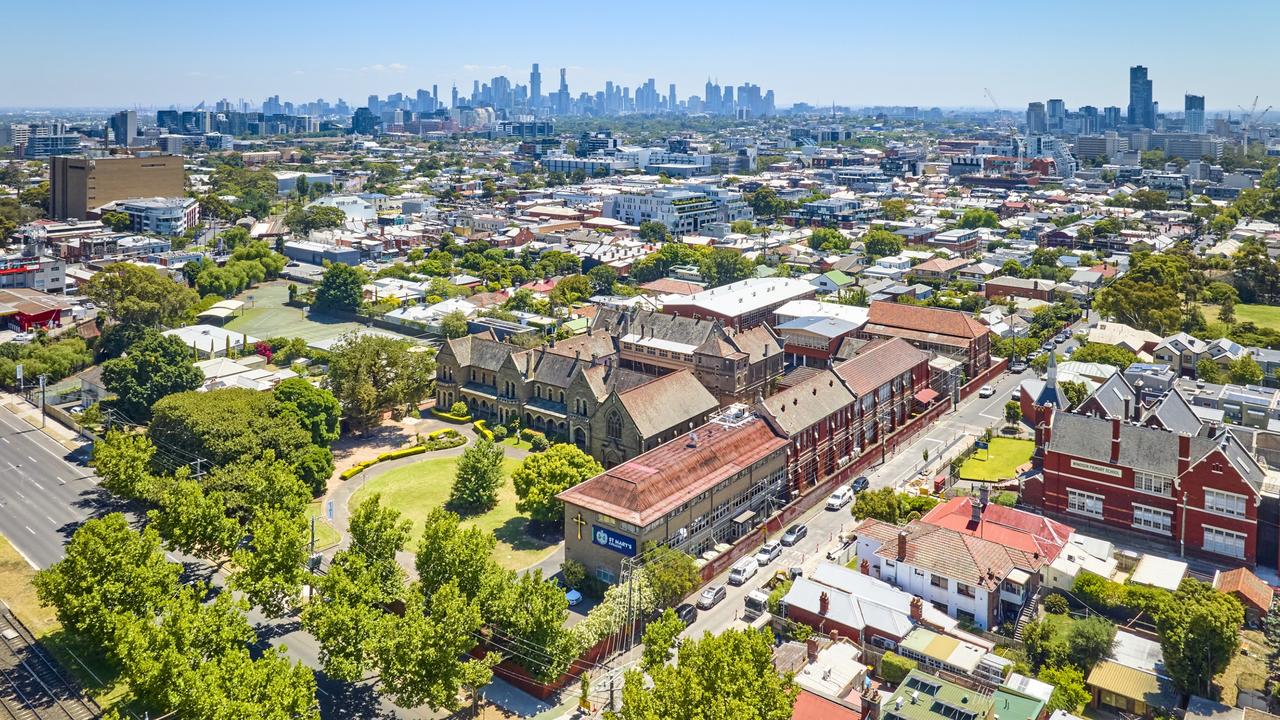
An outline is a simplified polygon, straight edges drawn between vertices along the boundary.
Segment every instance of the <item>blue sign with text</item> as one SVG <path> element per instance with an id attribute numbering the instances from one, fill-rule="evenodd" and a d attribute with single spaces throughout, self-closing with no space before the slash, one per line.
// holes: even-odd
<path id="1" fill-rule="evenodd" d="M 594 543 L 629 557 L 634 557 L 636 553 L 636 539 L 593 524 L 592 539 Z"/>

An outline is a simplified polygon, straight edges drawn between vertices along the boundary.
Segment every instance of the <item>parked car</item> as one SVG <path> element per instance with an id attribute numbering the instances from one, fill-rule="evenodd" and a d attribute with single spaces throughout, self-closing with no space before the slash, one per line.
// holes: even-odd
<path id="1" fill-rule="evenodd" d="M 701 593 L 697 602 L 697 607 L 703 609 L 709 609 L 713 607 L 725 598 L 727 594 L 726 588 L 722 585 L 716 585 L 705 588 Z"/>
<path id="2" fill-rule="evenodd" d="M 764 544 L 756 554 L 755 559 L 760 566 L 765 566 L 779 557 L 782 551 L 782 545 L 776 541 L 772 541 Z"/>
<path id="3" fill-rule="evenodd" d="M 577 606 L 582 600 L 582 596 L 580 592 L 571 588 L 565 594 L 569 606 Z"/>
<path id="4" fill-rule="evenodd" d="M 869 488 L 869 479 L 865 476 L 859 476 L 851 485 L 853 492 L 856 494 L 863 492 Z"/>
<path id="5" fill-rule="evenodd" d="M 32 342 L 35 338 L 34 333 L 28 332 L 21 332 L 14 335 L 11 339 L 12 342 L 17 343 L 23 343 L 23 344 Z"/>
<path id="6" fill-rule="evenodd" d="M 694 605 L 687 603 L 683 603 L 675 608 L 675 613 L 684 623 L 686 627 L 694 623 L 697 618 L 698 612 Z"/>
<path id="7" fill-rule="evenodd" d="M 802 539 L 807 536 L 807 527 L 802 524 L 795 524 L 788 528 L 783 535 L 780 541 L 783 546 L 792 546 L 796 544 Z"/>
<path id="8" fill-rule="evenodd" d="M 1019 360 L 1011 363 L 1008 370 L 1012 373 L 1018 374 L 1024 372 L 1028 368 L 1028 364 L 1024 361 Z"/>
<path id="9" fill-rule="evenodd" d="M 1013 390 L 1010 398 L 1014 401 L 1020 401 L 1021 397 L 1021 385 Z"/>
<path id="10" fill-rule="evenodd" d="M 988 384 L 981 387 L 979 393 L 979 398 L 987 398 L 992 396 L 995 394 L 995 390 L 994 386 Z"/>
<path id="11" fill-rule="evenodd" d="M 826 506 L 826 510 L 840 510 L 851 502 L 854 496 L 854 492 L 850 486 L 842 486 L 832 493 L 829 497 Z"/>
<path id="12" fill-rule="evenodd" d="M 1041 348 L 1045 351 L 1049 352 L 1054 350 L 1056 346 L 1053 340 L 1049 340 L 1042 344 Z"/>
<path id="13" fill-rule="evenodd" d="M 741 559 L 731 567 L 728 578 L 729 585 L 739 586 L 751 579 L 759 571 L 759 564 L 754 557 L 746 557 Z"/>
<path id="14" fill-rule="evenodd" d="M 1059 345 L 1065 342 L 1069 339 L 1069 335 L 1060 334 L 1053 337 L 1052 341 L 1055 345 Z"/>

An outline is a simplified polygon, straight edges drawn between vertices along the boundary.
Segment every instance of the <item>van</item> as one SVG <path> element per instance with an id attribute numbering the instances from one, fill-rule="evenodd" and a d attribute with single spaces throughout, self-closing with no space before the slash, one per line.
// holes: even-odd
<path id="1" fill-rule="evenodd" d="M 729 584 L 737 586 L 743 585 L 757 573 L 759 566 L 755 556 L 749 556 L 740 560 L 731 567 L 728 579 Z"/>

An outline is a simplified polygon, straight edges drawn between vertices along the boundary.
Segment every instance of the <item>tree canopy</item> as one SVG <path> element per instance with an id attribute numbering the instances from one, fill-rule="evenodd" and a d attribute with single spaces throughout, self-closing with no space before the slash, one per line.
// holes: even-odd
<path id="1" fill-rule="evenodd" d="M 394 409 L 415 406 L 426 397 L 435 369 L 434 352 L 415 347 L 407 340 L 377 335 L 350 335 L 343 338 L 331 351 L 326 385 L 337 399 L 346 418 L 353 428 L 362 431 L 376 425 L 382 413 Z"/>
<path id="2" fill-rule="evenodd" d="M 534 521 L 555 522 L 561 520 L 562 504 L 555 496 L 561 492 L 603 472 L 602 466 L 591 457 L 574 445 L 561 443 L 552 446 L 546 451 L 529 455 L 511 476 L 518 499 L 517 508 L 520 512 L 529 514 Z"/>
<path id="3" fill-rule="evenodd" d="M 102 365 L 102 377 L 105 388 L 117 396 L 113 403 L 132 422 L 145 423 L 151 416 L 151 409 L 155 402 L 174 393 L 195 390 L 203 384 L 204 375 L 193 363 L 190 349 L 179 337 L 162 335 L 153 331 L 130 346 L 125 356 L 108 360 Z"/>
<path id="4" fill-rule="evenodd" d="M 104 310 L 108 317 L 120 323 L 154 327 L 177 327 L 191 320 L 199 298 L 196 292 L 176 282 L 159 270 L 131 263 L 113 263 L 97 273 L 83 285 L 81 292 Z"/>
<path id="5" fill-rule="evenodd" d="M 365 272 L 360 268 L 351 266 L 344 263 L 333 263 L 326 268 L 315 294 L 314 306 L 319 310 L 326 311 L 332 310 L 350 312 L 358 311 L 363 302 L 363 285 L 365 281 Z"/>
<path id="6" fill-rule="evenodd" d="M 1185 692 L 1211 696 L 1213 678 L 1225 670 L 1240 647 L 1240 630 L 1244 622 L 1244 608 L 1237 599 L 1193 578 L 1183 580 L 1172 601 L 1164 605 L 1155 618 L 1167 673 L 1178 688 Z"/>

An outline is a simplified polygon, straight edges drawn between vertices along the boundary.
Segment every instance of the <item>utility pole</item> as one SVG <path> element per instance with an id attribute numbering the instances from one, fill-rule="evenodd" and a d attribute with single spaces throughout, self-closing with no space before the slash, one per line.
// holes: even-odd
<path id="1" fill-rule="evenodd" d="M 39 377 L 39 387 L 41 395 L 41 428 L 43 429 L 46 424 L 46 414 L 45 407 L 47 375 L 42 373 Z"/>

